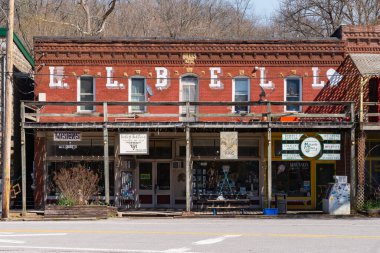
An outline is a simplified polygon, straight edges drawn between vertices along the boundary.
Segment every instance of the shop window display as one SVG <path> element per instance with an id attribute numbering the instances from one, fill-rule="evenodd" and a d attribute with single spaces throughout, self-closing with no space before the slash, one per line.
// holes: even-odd
<path id="1" fill-rule="evenodd" d="M 227 162 L 219 161 L 196 161 L 193 165 L 193 196 L 199 199 L 214 199 L 220 196 L 227 198 L 245 198 L 259 195 L 259 161 L 253 161 Z"/>
<path id="2" fill-rule="evenodd" d="M 291 197 L 311 197 L 311 189 L 310 162 L 304 161 L 290 162 L 292 161 L 282 161 L 280 162 L 272 162 L 272 190 L 273 194 L 280 193 L 284 193 Z"/>
<path id="3" fill-rule="evenodd" d="M 71 168 L 80 165 L 90 170 L 94 170 L 98 174 L 100 178 L 98 183 L 99 187 L 99 196 L 105 196 L 104 181 L 104 163 L 99 161 L 78 162 L 74 161 L 68 161 L 64 162 L 48 162 L 47 188 L 47 192 L 48 196 L 58 196 L 59 193 L 56 186 L 54 181 L 54 177 L 55 173 L 59 171 L 62 168 Z M 113 174 L 114 176 L 113 169 L 114 165 L 111 161 L 109 165 L 110 175 L 110 193 L 114 193 L 114 179 Z"/>

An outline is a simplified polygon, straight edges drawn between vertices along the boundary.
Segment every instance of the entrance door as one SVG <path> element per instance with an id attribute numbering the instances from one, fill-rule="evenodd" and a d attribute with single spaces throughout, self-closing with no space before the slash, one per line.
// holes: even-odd
<path id="1" fill-rule="evenodd" d="M 317 200 L 316 207 L 318 210 L 322 210 L 323 199 L 325 196 L 327 188 L 329 183 L 333 183 L 334 181 L 333 177 L 335 174 L 335 164 L 330 164 L 318 163 L 320 164 L 316 164 L 316 186 Z"/>
<path id="2" fill-rule="evenodd" d="M 154 208 L 167 207 L 171 207 L 171 183 L 170 162 L 140 162 L 139 165 L 138 179 L 139 191 L 139 202 L 141 207 Z"/>

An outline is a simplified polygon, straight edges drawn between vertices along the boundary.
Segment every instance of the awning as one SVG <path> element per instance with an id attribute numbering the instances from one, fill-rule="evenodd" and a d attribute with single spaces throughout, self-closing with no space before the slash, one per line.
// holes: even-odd
<path id="1" fill-rule="evenodd" d="M 350 56 L 352 60 L 356 66 L 362 76 L 380 76 L 380 54 L 350 54 Z"/>

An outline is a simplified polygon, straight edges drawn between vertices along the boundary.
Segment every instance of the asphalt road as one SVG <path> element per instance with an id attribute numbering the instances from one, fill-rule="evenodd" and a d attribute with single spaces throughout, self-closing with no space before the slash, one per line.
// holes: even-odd
<path id="1" fill-rule="evenodd" d="M 290 252 L 300 252 L 304 253 L 323 252 L 345 253 L 350 252 L 380 252 L 380 219 L 261 219 L 256 218 L 232 219 L 201 218 L 177 219 L 135 219 L 120 218 L 96 221 L 34 221 L 0 222 L 0 252 L 133 252 L 142 253 L 155 252 L 159 253 L 180 252 L 213 252 L 217 253 L 226 252 L 271 252 L 275 253 Z"/>

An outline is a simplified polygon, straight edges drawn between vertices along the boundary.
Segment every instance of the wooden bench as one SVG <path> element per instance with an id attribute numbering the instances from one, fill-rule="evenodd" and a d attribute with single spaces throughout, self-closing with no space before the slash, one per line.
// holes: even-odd
<path id="1" fill-rule="evenodd" d="M 215 199 L 217 200 L 207 200 L 207 204 L 212 204 L 206 207 L 207 209 L 211 209 L 213 213 L 213 215 L 217 215 L 217 211 L 220 210 L 240 210 L 241 214 L 244 214 L 245 208 L 249 207 L 250 201 L 249 199 L 225 199 L 221 200 Z"/>
<path id="2" fill-rule="evenodd" d="M 244 205 L 246 206 L 208 206 L 205 208 L 210 209 L 211 209 L 213 213 L 213 215 L 217 215 L 217 210 L 223 210 L 227 211 L 232 210 L 240 210 L 240 213 L 243 215 L 245 213 L 245 209 L 249 206 Z"/>

